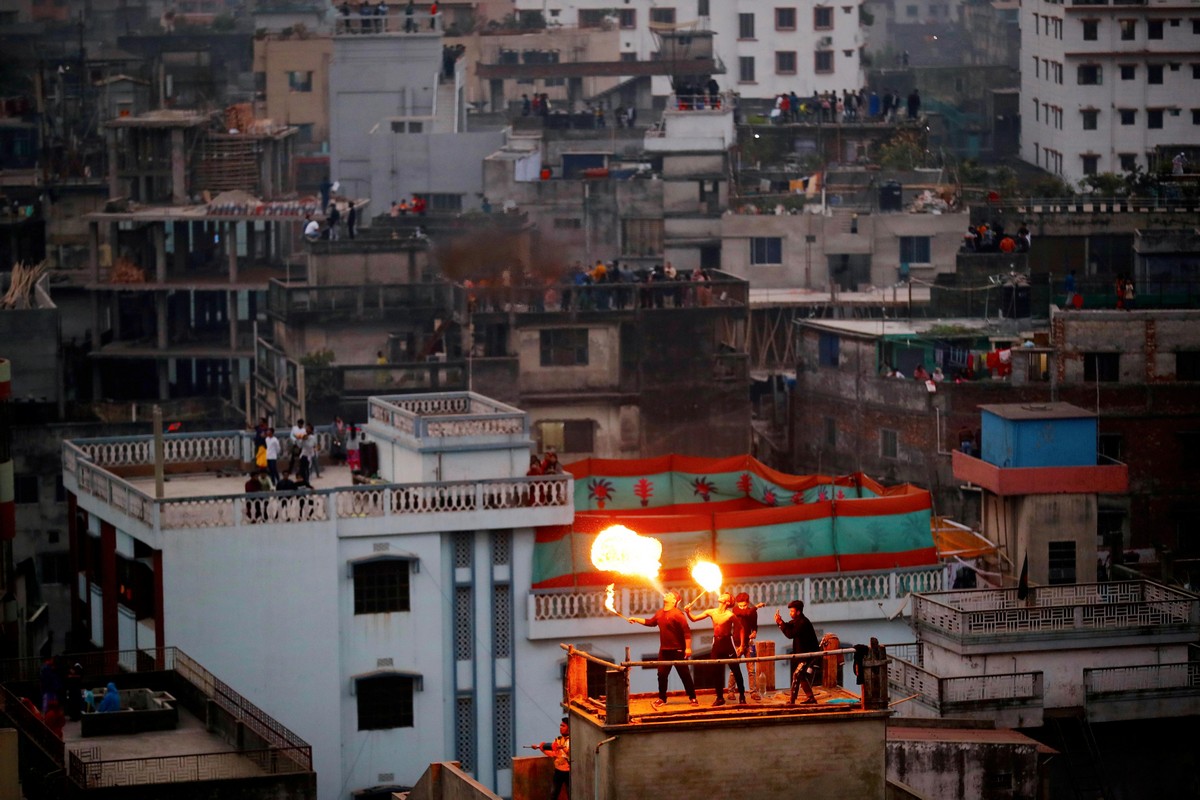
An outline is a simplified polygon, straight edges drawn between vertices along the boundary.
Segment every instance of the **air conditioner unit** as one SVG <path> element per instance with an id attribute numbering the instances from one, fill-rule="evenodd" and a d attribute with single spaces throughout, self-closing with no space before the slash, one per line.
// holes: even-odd
<path id="1" fill-rule="evenodd" d="M 818 46 L 823 49 L 831 47 L 833 42 L 832 37 L 827 36 L 821 38 L 818 42 Z"/>

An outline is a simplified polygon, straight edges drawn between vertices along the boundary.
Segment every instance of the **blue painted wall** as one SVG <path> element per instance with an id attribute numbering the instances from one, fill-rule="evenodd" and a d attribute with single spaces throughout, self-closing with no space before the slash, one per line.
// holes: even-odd
<path id="1" fill-rule="evenodd" d="M 984 409 L 982 413 L 982 457 L 984 461 L 1000 467 L 1039 467 L 1094 466 L 1096 462 L 1096 444 L 1097 422 L 1094 417 L 1081 418 L 1026 420 L 1008 420 Z"/>

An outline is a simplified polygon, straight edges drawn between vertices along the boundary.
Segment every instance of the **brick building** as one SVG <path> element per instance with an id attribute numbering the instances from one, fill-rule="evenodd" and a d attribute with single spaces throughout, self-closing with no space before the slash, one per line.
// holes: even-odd
<path id="1" fill-rule="evenodd" d="M 1191 488 L 1200 458 L 1200 338 L 1195 311 L 1062 311 L 1052 306 L 1049 334 L 1004 333 L 975 320 L 956 324 L 925 322 L 811 320 L 798 323 L 797 391 L 792 419 L 794 468 L 836 473 L 864 470 L 888 482 L 908 480 L 931 488 L 936 511 L 966 521 L 979 518 L 977 491 L 952 477 L 951 452 L 966 445 L 979 452 L 979 407 L 984 404 L 1066 402 L 1098 412 L 1098 458 L 1121 461 L 1129 466 L 1129 489 L 1126 495 L 1103 497 L 1097 513 L 1097 535 L 1110 537 L 1119 531 L 1123 548 L 1168 548 L 1180 557 L 1200 555 L 1200 541 L 1193 526 L 1200 508 Z M 1008 377 L 937 383 L 935 393 L 911 377 L 914 365 L 942 366 L 946 376 L 954 376 L 958 358 L 1000 351 L 1014 344 Z M 910 379 L 880 377 L 881 366 L 892 364 Z"/>

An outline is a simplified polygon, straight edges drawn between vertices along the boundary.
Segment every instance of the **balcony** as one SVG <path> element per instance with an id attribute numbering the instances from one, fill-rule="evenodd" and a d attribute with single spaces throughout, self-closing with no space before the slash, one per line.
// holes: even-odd
<path id="1" fill-rule="evenodd" d="M 315 286 L 286 284 L 278 280 L 272 280 L 268 286 L 267 311 L 272 318 L 287 323 L 317 318 L 324 322 L 334 320 L 385 320 L 397 313 L 411 314 L 417 312 L 457 315 L 465 306 L 463 288 L 452 284 L 415 284 L 399 285 L 365 284 L 340 286 L 330 285 Z"/>
<path id="2" fill-rule="evenodd" d="M 956 479 L 973 483 L 997 495 L 1058 494 L 1066 493 L 1099 494 L 1125 494 L 1128 490 L 1128 466 L 1122 463 L 1112 462 L 1090 466 L 1054 467 L 1001 467 L 955 450 L 952 454 L 953 473 Z"/>
<path id="3" fill-rule="evenodd" d="M 153 436 L 141 436 L 69 441 L 63 444 L 64 486 L 78 497 L 79 506 L 158 548 L 162 535 L 190 529 L 236 528 L 247 525 L 326 526 L 343 536 L 467 529 L 487 523 L 487 527 L 521 527 L 570 523 L 573 516 L 571 478 L 563 475 L 422 483 L 375 483 L 358 486 L 345 466 L 324 466 L 318 490 L 250 495 L 243 493 L 244 476 L 253 462 L 253 438 L 247 431 L 200 433 L 164 436 L 164 471 L 171 477 L 164 498 L 154 498 Z M 385 424 L 420 438 L 507 432 L 526 421 L 505 413 L 466 418 L 449 413 L 443 416 L 421 417 L 395 403 L 373 401 L 373 422 Z M 433 395 L 430 408 L 445 406 L 447 397 Z"/>
<path id="4" fill-rule="evenodd" d="M 897 706 L 899 716 L 994 720 L 997 726 L 1010 727 L 1036 726 L 1041 724 L 1044 700 L 1043 673 L 1039 671 L 970 676 L 940 677 L 918 665 L 892 654 L 889 647 L 889 677 L 890 694 L 894 700 L 907 698 L 915 702 Z"/>
<path id="5" fill-rule="evenodd" d="M 914 595 L 912 624 L 920 639 L 962 656 L 1001 652 L 1027 652 L 1115 646 L 1166 645 L 1195 641 L 1200 631 L 1200 597 L 1149 581 L 1115 582 L 1032 587 L 1026 600 L 1018 599 L 1016 589 L 954 591 Z"/>
<path id="6" fill-rule="evenodd" d="M 806 615 L 817 624 L 851 620 L 879 620 L 881 606 L 889 611 L 899 607 L 908 593 L 939 590 L 949 584 L 945 570 L 938 566 L 912 570 L 801 576 L 724 585 L 721 590 L 735 594 L 744 590 L 756 601 L 781 608 L 794 599 L 804 600 Z M 629 626 L 605 608 L 605 590 L 599 587 L 592 589 L 566 590 L 534 590 L 528 595 L 527 617 L 531 639 L 577 640 L 583 637 L 629 634 Z M 614 596 L 614 606 L 626 616 L 650 617 L 662 604 L 662 596 L 657 589 L 623 587 Z M 701 594 L 694 584 L 667 587 L 680 592 L 682 606 Z"/>
<path id="7" fill-rule="evenodd" d="M 1154 717 L 1192 716 L 1200 714 L 1200 660 L 1187 662 L 1084 669 L 1084 694 L 1088 719 L 1093 722 L 1103 722 Z"/>

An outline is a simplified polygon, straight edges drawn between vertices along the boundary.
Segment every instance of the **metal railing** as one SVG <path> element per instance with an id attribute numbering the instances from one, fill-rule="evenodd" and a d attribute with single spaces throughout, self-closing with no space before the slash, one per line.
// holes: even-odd
<path id="1" fill-rule="evenodd" d="M 804 600 L 806 607 L 834 603 L 891 600 L 900 599 L 910 592 L 935 591 L 948 584 L 946 570 L 938 566 L 929 568 L 881 573 L 821 575 L 758 581 L 734 582 L 723 585 L 722 589 L 732 594 L 747 592 L 753 601 L 781 607 L 793 599 Z M 601 588 L 585 590 L 536 590 L 532 592 L 534 621 L 598 618 L 612 615 L 605 607 L 606 592 Z M 614 605 L 627 616 L 651 615 L 662 606 L 662 595 L 656 588 L 624 587 L 614 595 Z M 685 605 L 703 593 L 693 585 L 667 586 L 681 594 L 680 603 Z"/>
<path id="2" fill-rule="evenodd" d="M 273 278 L 268 286 L 267 311 L 274 318 L 286 321 L 292 315 L 319 313 L 324 320 L 340 314 L 358 319 L 372 313 L 380 315 L 391 312 L 418 309 L 438 309 L 453 313 L 465 308 L 464 288 L 455 284 L 441 283 L 393 285 L 389 284 L 334 285 L 311 286 L 286 284 Z"/>
<path id="3" fill-rule="evenodd" d="M 157 650 L 106 651 L 63 655 L 61 661 L 81 664 L 84 674 L 98 678 L 111 674 L 172 671 L 232 718 L 254 733 L 268 747 L 240 752 L 190 754 L 133 759 L 101 760 L 98 748 L 87 748 L 64 755 L 63 742 L 3 684 L 37 680 L 43 661 L 37 658 L 0 660 L 0 706 L 16 723 L 21 732 L 67 768 L 70 778 L 84 788 L 192 780 L 208 780 L 247 774 L 247 767 L 271 774 L 306 772 L 312 771 L 311 747 L 287 728 L 249 701 L 177 648 L 165 647 Z"/>
<path id="4" fill-rule="evenodd" d="M 681 308 L 714 308 L 749 305 L 749 285 L 743 280 L 714 277 L 706 281 L 683 279 L 672 281 L 665 280 L 648 282 L 640 280 L 583 284 L 558 283 L 545 286 L 482 287 L 473 286 L 466 289 L 469 310 L 473 313 L 508 312 L 537 313 L 573 311 L 654 311 Z"/>
<path id="5" fill-rule="evenodd" d="M 443 22 L 441 14 L 431 14 L 424 9 L 411 15 L 404 14 L 402 9 L 395 11 L 391 9 L 382 14 L 374 13 L 372 5 L 372 11 L 365 13 L 338 14 L 335 21 L 335 35 L 370 35 L 438 32 L 442 30 Z"/>
<path id="6" fill-rule="evenodd" d="M 1097 631 L 1142 628 L 1163 630 L 1165 625 L 1177 629 L 1200 629 L 1200 598 L 1147 580 L 1034 587 L 1031 603 L 1017 598 L 1017 588 L 966 592 L 947 592 L 915 595 L 913 599 L 913 626 L 939 631 L 963 640 L 1000 635 L 1046 635 L 1074 631 Z"/>

